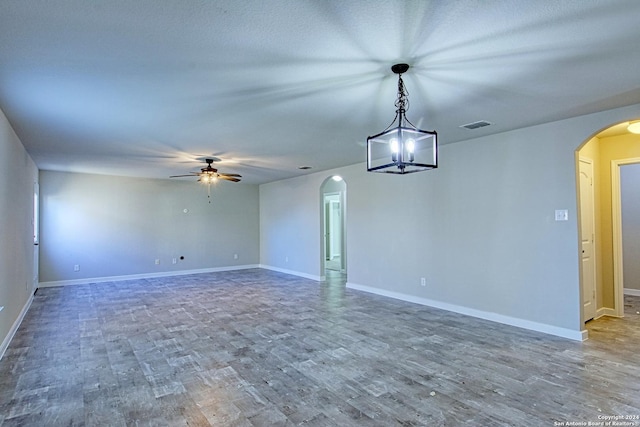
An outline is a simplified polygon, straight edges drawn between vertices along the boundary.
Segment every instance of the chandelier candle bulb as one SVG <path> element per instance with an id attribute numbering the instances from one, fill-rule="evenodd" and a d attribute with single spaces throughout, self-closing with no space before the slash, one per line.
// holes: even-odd
<path id="1" fill-rule="evenodd" d="M 398 140 L 394 138 L 390 140 L 390 146 L 392 157 L 392 161 L 397 163 L 398 159 L 398 155 L 399 151 L 398 144 Z"/>

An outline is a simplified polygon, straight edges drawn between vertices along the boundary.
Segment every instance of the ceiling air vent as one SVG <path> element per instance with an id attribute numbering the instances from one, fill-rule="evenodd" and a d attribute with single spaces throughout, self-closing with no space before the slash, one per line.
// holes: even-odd
<path id="1" fill-rule="evenodd" d="M 488 126 L 492 124 L 490 122 L 483 120 L 480 121 L 478 121 L 459 126 L 459 127 L 467 129 L 472 130 Z"/>

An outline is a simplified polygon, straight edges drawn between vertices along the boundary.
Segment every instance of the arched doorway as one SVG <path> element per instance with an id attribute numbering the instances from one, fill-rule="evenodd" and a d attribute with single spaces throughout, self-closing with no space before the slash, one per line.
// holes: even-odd
<path id="1" fill-rule="evenodd" d="M 600 132 L 580 146 L 576 153 L 576 167 L 578 188 L 579 226 L 581 245 L 580 258 L 582 262 L 580 275 L 582 303 L 582 323 L 603 316 L 624 316 L 624 302 L 625 294 L 640 295 L 640 284 L 636 284 L 637 279 L 625 280 L 623 267 L 624 251 L 634 239 L 629 234 L 630 227 L 625 228 L 623 223 L 622 206 L 629 196 L 623 196 L 631 192 L 637 194 L 640 183 L 621 180 L 621 168 L 640 162 L 640 135 L 628 131 L 629 122 L 624 122 L 612 126 Z M 592 248 L 593 270 L 585 263 L 589 250 L 590 243 Z M 590 180 L 584 170 L 590 167 L 592 168 Z M 591 196 L 585 188 L 592 181 Z M 592 207 L 589 211 L 588 198 L 592 196 Z M 589 221 L 593 222 L 592 233 L 589 225 Z M 635 212 L 632 216 L 640 216 L 640 212 Z M 593 306 L 589 307 L 591 295 Z M 631 189 L 631 184 L 639 186 Z"/>
<path id="2" fill-rule="evenodd" d="M 347 269 L 346 250 L 346 184 L 343 178 L 337 175 L 333 175 L 325 180 L 320 187 L 321 211 L 321 276 L 326 279 L 335 279 L 346 280 Z"/>

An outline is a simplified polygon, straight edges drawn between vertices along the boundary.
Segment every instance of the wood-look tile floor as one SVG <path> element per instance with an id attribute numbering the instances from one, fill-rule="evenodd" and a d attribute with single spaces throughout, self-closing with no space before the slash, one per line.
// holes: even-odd
<path id="1" fill-rule="evenodd" d="M 622 319 L 600 319 L 589 324 L 591 339 L 580 343 L 400 301 L 345 289 L 342 281 L 319 283 L 280 273 L 260 269 L 41 289 L 0 364 L 0 426 L 294 426 L 553 426 L 563 422 L 599 422 L 607 416 L 640 416 L 640 298 L 627 297 L 627 316 Z"/>

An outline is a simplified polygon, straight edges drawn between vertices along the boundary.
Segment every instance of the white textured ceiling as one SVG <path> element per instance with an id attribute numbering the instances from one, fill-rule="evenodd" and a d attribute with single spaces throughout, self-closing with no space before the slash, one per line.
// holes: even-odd
<path id="1" fill-rule="evenodd" d="M 220 171 L 244 175 L 243 182 L 260 183 L 365 161 L 365 138 L 384 129 L 393 118 L 397 79 L 388 69 L 396 62 L 408 62 L 412 67 L 404 77 L 410 99 L 409 119 L 421 128 L 437 130 L 442 144 L 640 102 L 640 0 L 469 0 L 451 1 L 363 0 L 359 1 L 285 0 L 142 0 L 66 1 L 0 0 L 0 106 L 40 169 L 165 178 L 200 168 L 197 158 L 213 154 L 221 158 Z M 471 131 L 458 126 L 478 120 L 493 122 L 492 126 Z M 303 164 L 314 167 L 309 172 L 297 169 Z"/>

